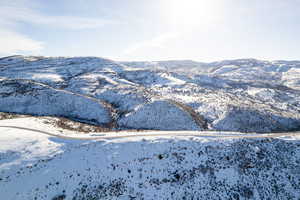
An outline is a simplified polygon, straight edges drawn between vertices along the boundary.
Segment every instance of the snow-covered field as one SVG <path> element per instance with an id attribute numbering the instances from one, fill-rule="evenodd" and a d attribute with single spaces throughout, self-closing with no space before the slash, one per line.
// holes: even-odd
<path id="1" fill-rule="evenodd" d="M 181 132 L 182 136 L 177 132 L 163 132 L 170 134 L 159 136 L 156 131 L 142 133 L 144 137 L 138 137 L 139 133 L 122 132 L 118 133 L 110 133 L 76 134 L 69 131 L 62 131 L 38 119 L 32 117 L 4 120 L 0 121 L 0 189 L 1 199 L 9 200 L 26 199 L 120 199 L 278 199 L 297 199 L 300 195 L 300 134 L 255 135 L 251 134 L 204 132 Z M 13 127 L 30 128 L 28 129 L 17 129 Z M 54 134 L 58 136 L 52 136 L 44 133 Z M 114 139 L 113 136 L 122 136 Z"/>
<path id="2" fill-rule="evenodd" d="M 21 199 L 81 200 L 110 199 L 288 199 L 300 200 L 300 134 L 300 118 L 300 61 L 263 61 L 252 59 L 231 60 L 209 63 L 203 63 L 191 61 L 117 62 L 107 59 L 92 57 L 34 57 L 13 56 L 0 59 L 0 199 L 10 200 Z"/>

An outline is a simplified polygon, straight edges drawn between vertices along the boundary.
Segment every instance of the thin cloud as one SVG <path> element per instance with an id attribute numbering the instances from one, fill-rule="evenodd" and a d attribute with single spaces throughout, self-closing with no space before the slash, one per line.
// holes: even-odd
<path id="1" fill-rule="evenodd" d="M 116 23 L 117 22 L 112 20 L 106 19 L 101 19 L 85 17 L 71 16 L 51 16 L 43 14 L 38 11 L 41 5 L 35 4 L 37 3 L 33 1 L 23 0 L 14 1 L 8 0 L 2 0 L 0 4 L 0 56 L 4 56 L 12 54 L 16 54 L 20 53 L 27 54 L 37 53 L 44 49 L 45 43 L 40 41 L 37 41 L 17 31 L 18 26 L 25 23 L 48 27 L 52 27 L 64 29 L 78 30 L 83 29 L 93 29 L 98 28 L 105 25 L 110 24 Z"/>
<path id="2" fill-rule="evenodd" d="M 92 29 L 100 27 L 108 24 L 112 24 L 117 23 L 115 20 L 84 17 L 72 16 L 51 16 L 40 13 L 31 7 L 37 7 L 35 6 L 30 6 L 23 3 L 18 4 L 6 2 L 4 3 L 0 3 L 0 17 L 2 22 L 7 24 L 22 23 L 29 23 L 39 25 L 43 25 L 62 28 L 67 29 Z"/>
<path id="3" fill-rule="evenodd" d="M 178 38 L 180 35 L 179 33 L 169 32 L 168 33 L 164 33 L 156 37 L 149 40 L 138 43 L 127 48 L 126 50 L 121 54 L 125 56 L 133 54 L 137 52 L 137 51 L 141 51 L 145 49 L 152 48 L 164 48 L 166 43 L 171 40 Z"/>
<path id="4" fill-rule="evenodd" d="M 43 43 L 38 41 L 33 40 L 24 35 L 16 33 L 16 32 L 5 30 L 0 30 L 0 55 L 4 56 L 7 55 L 16 54 L 24 52 L 32 53 L 33 52 L 37 52 L 43 49 Z"/>

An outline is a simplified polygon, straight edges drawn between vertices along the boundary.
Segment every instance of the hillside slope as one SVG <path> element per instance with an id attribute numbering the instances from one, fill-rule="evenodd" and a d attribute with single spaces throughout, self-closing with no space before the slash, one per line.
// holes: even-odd
<path id="1" fill-rule="evenodd" d="M 284 199 L 299 200 L 300 192 L 300 78 L 299 73 L 300 61 L 263 61 L 252 59 L 229 60 L 210 63 L 202 63 L 190 61 L 126 62 L 118 63 L 107 59 L 91 57 L 36 57 L 12 56 L 0 59 L 0 199 L 11 200 L 47 200 L 154 199 L 194 199 L 213 200 L 238 199 L 242 200 L 255 199 Z"/>
<path id="2" fill-rule="evenodd" d="M 126 62 L 118 63 L 107 59 L 92 57 L 76 57 L 72 58 L 56 57 L 34 57 L 12 56 L 0 59 L 0 81 L 2 85 L 6 82 L 15 80 L 23 83 L 28 82 L 27 87 L 31 87 L 29 80 L 60 92 L 57 97 L 65 105 L 70 104 L 80 97 L 85 102 L 90 102 L 89 98 L 93 98 L 105 103 L 111 112 L 114 128 L 123 130 L 128 128 L 143 129 L 169 130 L 173 128 L 177 130 L 219 130 L 249 132 L 261 132 L 294 131 L 300 129 L 300 76 L 297 75 L 300 69 L 300 61 L 263 61 L 252 59 L 231 60 L 209 63 L 202 63 L 191 61 L 174 61 L 150 62 Z M 9 110 L 5 105 L 0 106 L 0 112 L 15 112 L 31 114 L 28 110 L 32 111 L 26 103 L 10 105 Z M 181 113 L 172 120 L 180 122 L 188 121 L 185 126 L 170 127 L 163 118 L 166 113 L 175 113 L 179 109 Z M 52 105 L 50 99 L 46 103 L 50 108 L 38 113 L 42 115 L 61 115 L 61 113 L 49 113 L 49 109 L 55 111 L 56 103 Z M 164 106 L 159 109 L 151 105 L 156 101 L 161 101 L 170 106 Z M 98 124 L 105 123 L 101 120 L 107 118 L 105 113 L 103 117 L 97 116 Z M 40 90 L 39 95 L 48 95 L 48 90 Z M 75 98 L 64 98 L 65 93 L 72 94 Z M 78 105 L 76 109 L 85 109 L 84 105 Z M 147 121 L 148 107 L 151 111 L 150 117 Z M 1 95 L 5 97 L 5 91 L 0 90 Z M 89 124 L 96 120 L 91 120 L 86 120 Z M 34 104 L 42 101 L 37 99 Z"/>
<path id="3" fill-rule="evenodd" d="M 113 139 L 93 140 L 98 134 L 85 135 L 83 140 L 70 140 L 43 134 L 38 131 L 53 133 L 62 136 L 70 136 L 71 132 L 65 133 L 52 126 L 34 118 L 20 118 L 0 121 L 0 190 L 1 198 L 8 200 L 39 199 L 49 199 L 53 200 L 64 199 L 82 200 L 101 199 L 204 199 L 293 199 L 297 200 L 300 194 L 300 165 L 300 137 L 296 134 L 288 136 L 283 133 L 264 138 L 264 135 L 259 135 L 253 139 L 246 139 L 251 134 L 225 133 L 202 133 L 210 134 L 210 138 L 195 132 L 188 136 L 181 137 L 170 134 L 169 136 L 148 136 L 138 137 L 138 133 L 133 137 L 122 137 Z M 37 131 L 7 127 L 12 125 L 18 127 L 26 127 Z M 81 135 L 72 135 L 76 138 L 82 138 Z"/>

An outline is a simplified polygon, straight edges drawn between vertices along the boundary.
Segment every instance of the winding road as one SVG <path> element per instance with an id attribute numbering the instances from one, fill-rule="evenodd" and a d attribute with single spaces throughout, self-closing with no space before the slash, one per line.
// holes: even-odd
<path id="1" fill-rule="evenodd" d="M 36 129 L 29 128 L 16 126 L 0 126 L 0 130 L 2 128 L 17 129 L 27 131 L 35 132 L 47 135 L 64 139 L 79 140 L 101 140 L 118 139 L 122 138 L 143 137 L 168 137 L 172 136 L 179 137 L 213 137 L 223 139 L 234 139 L 249 138 L 247 139 L 256 138 L 274 138 L 292 136 L 300 136 L 300 132 L 275 133 L 258 134 L 252 133 L 254 134 L 237 133 L 231 134 L 234 132 L 229 132 L 203 131 L 205 132 L 197 131 L 149 131 L 148 134 L 142 133 L 131 134 L 125 131 L 123 132 L 112 132 L 107 134 L 118 133 L 122 133 L 119 135 L 110 136 L 105 134 L 101 135 L 93 136 L 79 136 L 77 137 L 58 134 L 48 132 Z"/>

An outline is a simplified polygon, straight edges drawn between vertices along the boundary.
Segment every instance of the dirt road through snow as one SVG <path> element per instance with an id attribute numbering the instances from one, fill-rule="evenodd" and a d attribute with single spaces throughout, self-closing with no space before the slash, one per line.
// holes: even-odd
<path id="1" fill-rule="evenodd" d="M 52 133 L 36 129 L 29 128 L 16 126 L 0 126 L 0 130 L 2 128 L 13 129 L 17 129 L 27 131 L 31 131 L 56 137 L 65 139 L 86 140 L 98 140 L 117 139 L 121 138 L 142 137 L 173 137 L 171 136 L 178 137 L 214 137 L 228 139 L 252 138 L 274 138 L 292 136 L 300 136 L 300 132 L 281 133 L 261 134 L 249 134 L 241 133 L 225 132 L 207 131 L 203 132 L 199 131 L 153 131 L 138 133 L 133 134 L 129 132 L 117 132 L 107 133 L 95 136 L 91 135 L 87 136 L 78 136 L 78 137 Z"/>

